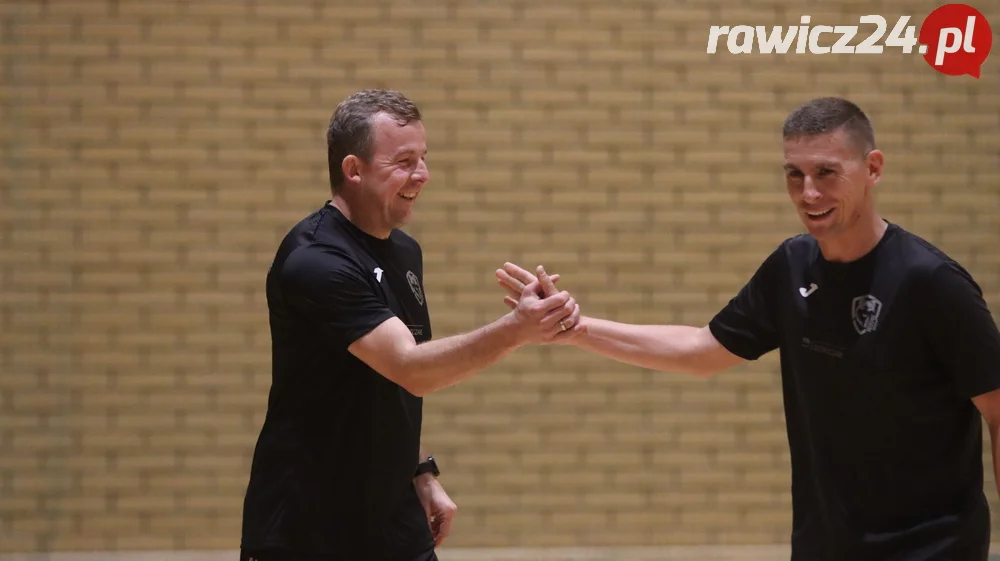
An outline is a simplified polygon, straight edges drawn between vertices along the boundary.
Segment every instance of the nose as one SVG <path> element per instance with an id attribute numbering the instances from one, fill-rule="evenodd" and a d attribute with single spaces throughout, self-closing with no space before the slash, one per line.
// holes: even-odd
<path id="1" fill-rule="evenodd" d="M 429 179 L 430 175 L 429 170 L 424 159 L 421 159 L 418 164 L 418 165 L 411 176 L 411 180 L 415 182 L 421 183 L 426 183 Z"/>
<path id="2" fill-rule="evenodd" d="M 818 201 L 821 197 L 821 193 L 816 187 L 811 177 L 807 175 L 805 178 L 803 188 L 803 198 L 804 202 L 812 204 Z"/>

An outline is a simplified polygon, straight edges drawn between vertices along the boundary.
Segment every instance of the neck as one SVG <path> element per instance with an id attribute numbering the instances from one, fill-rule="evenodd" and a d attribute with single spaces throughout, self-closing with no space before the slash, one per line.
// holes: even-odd
<path id="1" fill-rule="evenodd" d="M 860 218 L 852 229 L 840 236 L 833 239 L 819 242 L 819 246 L 824 258 L 831 262 L 849 262 L 857 260 L 869 253 L 879 242 L 887 230 L 888 225 L 877 213 L 871 212 L 868 218 Z"/>
<path id="2" fill-rule="evenodd" d="M 351 201 L 349 197 L 345 197 L 343 193 L 339 191 L 333 198 L 330 204 L 340 210 L 343 215 L 352 223 L 362 231 L 373 237 L 381 239 L 388 239 L 392 229 L 385 229 L 378 226 L 375 220 L 368 218 L 372 213 L 363 212 L 358 201 Z"/>

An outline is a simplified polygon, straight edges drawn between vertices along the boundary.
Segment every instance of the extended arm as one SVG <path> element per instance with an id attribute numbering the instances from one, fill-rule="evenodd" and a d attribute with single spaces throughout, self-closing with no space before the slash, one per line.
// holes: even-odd
<path id="1" fill-rule="evenodd" d="M 561 331 L 560 320 L 565 325 L 575 325 L 579 320 L 579 309 L 575 301 L 568 293 L 551 291 L 551 295 L 541 300 L 537 295 L 540 285 L 537 279 L 531 291 L 526 291 L 513 310 L 492 323 L 470 332 L 420 344 L 416 343 L 409 330 L 397 317 L 390 318 L 350 345 L 349 351 L 387 378 L 395 382 L 415 395 L 422 396 L 451 386 L 470 377 L 496 362 L 519 346 L 535 342 L 546 342 Z"/>
<path id="2" fill-rule="evenodd" d="M 405 388 L 414 395 L 422 396 L 453 385 L 468 378 L 496 362 L 512 351 L 528 342 L 523 326 L 512 312 L 487 325 L 467 333 L 431 341 L 418 345 L 406 325 L 396 317 L 388 319 L 366 335 L 349 346 L 348 350 L 384 376 Z"/>
<path id="3" fill-rule="evenodd" d="M 699 327 L 679 325 L 643 325 L 629 324 L 583 316 L 580 324 L 568 333 L 559 336 L 556 340 L 628 364 L 661 371 L 693 374 L 706 377 L 716 372 L 735 366 L 745 360 L 733 354 L 718 342 L 708 327 Z M 512 308 L 527 288 L 536 281 L 536 277 L 527 271 L 508 262 L 503 269 L 497 270 L 497 281 L 511 294 L 504 300 Z M 545 289 L 545 293 L 555 293 L 553 286 Z M 542 283 L 543 288 L 552 285 L 547 283 Z"/>
<path id="4" fill-rule="evenodd" d="M 628 364 L 661 371 L 685 373 L 706 377 L 741 363 L 743 359 L 732 354 L 716 340 L 709 328 L 678 325 L 643 325 L 629 324 L 588 317 L 582 317 L 580 334 L 569 340 L 571 344 L 588 351 Z"/>
<path id="5" fill-rule="evenodd" d="M 522 345 L 547 342 L 562 330 L 560 323 L 571 326 L 579 321 L 579 309 L 568 293 L 551 291 L 551 297 L 539 298 L 540 284 L 537 280 L 531 291 L 527 290 L 512 311 L 489 324 L 467 333 L 418 344 L 407 326 L 393 313 L 376 293 L 368 277 L 350 256 L 334 248 L 295 253 L 289 257 L 281 272 L 282 294 L 293 308 L 308 316 L 333 344 L 344 344 L 347 350 L 378 373 L 415 395 L 422 396 L 453 385 L 476 374 Z"/>

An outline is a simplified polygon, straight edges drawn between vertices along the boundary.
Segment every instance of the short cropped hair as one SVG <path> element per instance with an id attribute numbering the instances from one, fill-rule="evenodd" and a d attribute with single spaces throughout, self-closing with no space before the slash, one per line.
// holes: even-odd
<path id="1" fill-rule="evenodd" d="M 374 132 L 373 117 L 381 113 L 387 114 L 401 126 L 422 119 L 420 111 L 416 104 L 398 91 L 379 89 L 365 89 L 352 94 L 338 104 L 330 121 L 326 134 L 331 191 L 336 194 L 342 186 L 345 180 L 341 166 L 343 159 L 349 155 L 354 155 L 365 162 L 370 162 L 374 146 Z"/>
<path id="2" fill-rule="evenodd" d="M 851 141 L 864 155 L 876 148 L 873 127 L 865 113 L 855 104 L 845 99 L 833 97 L 824 97 L 813 99 L 798 107 L 788 115 L 783 125 L 783 136 L 784 140 L 820 135 L 843 129 Z"/>

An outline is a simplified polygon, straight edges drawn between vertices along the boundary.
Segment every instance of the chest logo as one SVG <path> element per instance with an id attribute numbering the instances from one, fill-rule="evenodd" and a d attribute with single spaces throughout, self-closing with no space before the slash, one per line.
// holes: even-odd
<path id="1" fill-rule="evenodd" d="M 855 329 L 860 336 L 866 333 L 874 332 L 877 327 L 879 317 L 882 307 L 882 303 L 878 299 L 871 295 L 857 296 L 852 301 L 852 322 Z"/>
<path id="2" fill-rule="evenodd" d="M 424 305 L 424 295 L 417 277 L 412 271 L 407 271 L 406 278 L 411 289 L 416 299 L 421 306 Z"/>
<path id="3" fill-rule="evenodd" d="M 381 268 L 377 267 L 373 271 L 376 276 L 376 279 L 380 284 L 383 271 Z"/>
<path id="4" fill-rule="evenodd" d="M 802 297 L 806 298 L 818 289 L 818 285 L 812 282 L 807 290 L 804 286 L 799 288 L 799 292 Z"/>

